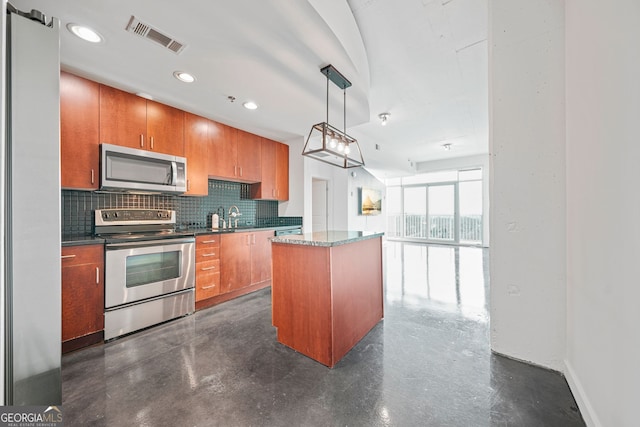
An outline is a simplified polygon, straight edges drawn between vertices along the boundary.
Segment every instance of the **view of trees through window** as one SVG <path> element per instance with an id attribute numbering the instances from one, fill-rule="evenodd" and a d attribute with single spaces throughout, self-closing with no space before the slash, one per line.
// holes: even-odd
<path id="1" fill-rule="evenodd" d="M 392 237 L 467 244 L 482 244 L 482 220 L 483 202 L 482 185 L 482 169 L 468 170 L 436 172 L 389 180 L 387 182 L 387 193 L 388 219 L 387 236 Z"/>

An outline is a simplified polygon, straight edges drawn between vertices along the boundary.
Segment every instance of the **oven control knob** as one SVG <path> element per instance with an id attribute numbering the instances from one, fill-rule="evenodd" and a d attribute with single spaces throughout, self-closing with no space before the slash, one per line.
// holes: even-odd
<path id="1" fill-rule="evenodd" d="M 116 218 L 119 216 L 118 212 L 114 212 L 113 216 Z"/>
<path id="2" fill-rule="evenodd" d="M 158 212 L 157 215 L 160 219 L 162 217 L 162 213 L 160 212 Z"/>
<path id="3" fill-rule="evenodd" d="M 109 213 L 105 213 L 107 212 L 103 213 L 103 217 L 106 219 L 109 218 L 110 214 L 109 216 Z"/>

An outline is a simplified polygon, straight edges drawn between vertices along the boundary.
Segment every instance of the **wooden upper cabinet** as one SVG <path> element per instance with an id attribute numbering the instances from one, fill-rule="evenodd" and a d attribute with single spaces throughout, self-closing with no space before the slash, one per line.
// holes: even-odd
<path id="1" fill-rule="evenodd" d="M 212 122 L 212 135 L 209 156 L 209 177 L 242 182 L 253 183 L 261 181 L 261 137 L 220 123 Z"/>
<path id="2" fill-rule="evenodd" d="M 237 130 L 237 148 L 238 179 L 245 182 L 259 182 L 261 179 L 261 152 L 262 138 L 258 136 L 241 130 Z"/>
<path id="3" fill-rule="evenodd" d="M 100 142 L 182 156 L 184 155 L 184 112 L 175 108 L 139 97 L 139 96 L 100 84 Z"/>
<path id="4" fill-rule="evenodd" d="M 236 179 L 237 169 L 237 129 L 212 121 L 210 121 L 209 171 L 208 175 L 215 178 L 229 179 L 233 180 Z"/>
<path id="5" fill-rule="evenodd" d="M 60 80 L 60 116 L 61 186 L 64 188 L 90 190 L 97 190 L 99 183 L 99 121 L 100 87 L 98 83 L 61 71 Z"/>
<path id="6" fill-rule="evenodd" d="M 251 188 L 251 198 L 256 199 L 276 200 L 283 201 L 288 200 L 289 196 L 289 188 L 288 181 L 289 175 L 288 171 L 289 157 L 289 149 L 288 145 L 279 143 L 265 138 L 262 139 L 262 153 L 261 182 L 257 184 L 253 184 Z"/>
<path id="7" fill-rule="evenodd" d="M 184 154 L 187 159 L 187 190 L 186 195 L 208 196 L 208 191 L 209 148 L 210 142 L 210 120 L 190 113 L 184 112 Z"/>
<path id="8" fill-rule="evenodd" d="M 276 146 L 276 192 L 277 200 L 285 201 L 289 200 L 289 146 L 286 144 L 278 143 Z"/>
<path id="9" fill-rule="evenodd" d="M 261 169 L 261 182 L 251 185 L 251 195 L 252 199 L 259 199 L 276 200 L 276 142 L 262 137 L 261 150 L 261 156 L 262 160 Z"/>
<path id="10" fill-rule="evenodd" d="M 147 100 L 130 93 L 125 92 L 105 85 L 100 85 L 100 142 L 141 149 L 147 149 L 146 132 L 147 134 L 147 125 L 146 110 Z"/>
<path id="11" fill-rule="evenodd" d="M 184 156 L 184 136 L 183 132 L 184 126 L 184 111 L 162 104 L 153 101 L 147 100 L 146 105 L 147 135 L 147 149 L 157 152 L 162 153 L 180 156 Z"/>

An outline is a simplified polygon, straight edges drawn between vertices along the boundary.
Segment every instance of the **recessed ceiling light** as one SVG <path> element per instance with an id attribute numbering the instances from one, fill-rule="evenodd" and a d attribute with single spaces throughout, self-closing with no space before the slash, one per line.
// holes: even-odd
<path id="1" fill-rule="evenodd" d="M 251 101 L 246 101 L 248 102 L 244 102 L 243 105 L 246 109 L 253 110 L 257 109 L 258 107 L 258 106 L 255 102 Z"/>
<path id="2" fill-rule="evenodd" d="M 183 82 L 187 83 L 191 83 L 195 81 L 196 80 L 194 76 L 186 72 L 182 71 L 176 71 L 173 73 L 174 77 Z"/>
<path id="3" fill-rule="evenodd" d="M 442 144 L 443 149 L 446 151 L 450 151 L 452 147 L 453 144 L 449 143 L 444 143 L 446 144 Z"/>
<path id="4" fill-rule="evenodd" d="M 99 43 L 103 41 L 103 37 L 98 33 L 94 30 L 88 27 L 79 24 L 69 23 L 67 26 L 68 30 L 78 37 L 86 41 L 94 43 Z"/>
<path id="5" fill-rule="evenodd" d="M 146 93 L 142 92 L 137 92 L 136 95 L 143 98 L 150 100 L 153 100 L 153 97 L 150 95 Z"/>

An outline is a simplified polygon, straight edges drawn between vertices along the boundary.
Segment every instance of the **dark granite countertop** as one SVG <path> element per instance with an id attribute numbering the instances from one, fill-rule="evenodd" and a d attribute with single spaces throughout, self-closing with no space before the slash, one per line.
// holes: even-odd
<path id="1" fill-rule="evenodd" d="M 237 228 L 213 230 L 209 228 L 197 228 L 182 230 L 180 231 L 185 232 L 193 233 L 194 236 L 212 234 L 222 234 L 240 232 L 249 232 L 265 230 L 285 230 L 301 228 L 301 225 L 288 225 L 282 226 L 242 226 Z M 73 246 L 99 244 L 104 244 L 106 239 L 90 235 L 75 235 L 71 236 L 63 235 L 61 239 L 62 246 Z"/>
<path id="2" fill-rule="evenodd" d="M 205 228 L 189 229 L 186 231 L 193 231 L 195 235 L 218 234 L 222 234 L 234 232 L 248 232 L 268 230 L 284 230 L 297 229 L 302 227 L 299 225 L 286 225 L 282 226 L 241 226 L 237 228 L 217 229 Z"/>
<path id="3" fill-rule="evenodd" d="M 63 235 L 61 238 L 62 247 L 69 246 L 91 245 L 100 244 L 104 244 L 105 239 L 91 235 L 81 235 L 67 236 Z"/>
<path id="4" fill-rule="evenodd" d="M 275 237 L 270 240 L 274 243 L 293 244 L 299 245 L 330 247 L 342 245 L 384 236 L 384 232 L 354 231 L 346 231 L 332 230 L 330 231 L 316 232 L 299 235 L 288 235 Z"/>

